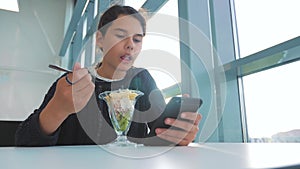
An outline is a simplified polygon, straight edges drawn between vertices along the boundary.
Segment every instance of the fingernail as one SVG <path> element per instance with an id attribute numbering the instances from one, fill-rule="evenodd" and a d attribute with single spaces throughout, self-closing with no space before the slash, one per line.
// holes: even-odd
<path id="1" fill-rule="evenodd" d="M 185 113 L 181 113 L 181 118 L 185 118 L 186 116 L 186 114 Z"/>
<path id="2" fill-rule="evenodd" d="M 168 124 L 172 123 L 171 122 L 171 121 L 168 117 L 166 120 L 165 118 L 165 123 Z"/>
<path id="3" fill-rule="evenodd" d="M 155 131 L 158 135 L 161 131 L 160 129 L 155 129 Z"/>

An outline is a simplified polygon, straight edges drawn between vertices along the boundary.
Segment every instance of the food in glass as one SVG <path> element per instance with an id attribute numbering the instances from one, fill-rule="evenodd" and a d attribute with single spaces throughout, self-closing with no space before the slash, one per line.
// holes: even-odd
<path id="1" fill-rule="evenodd" d="M 102 99 L 107 103 L 110 119 L 116 132 L 118 136 L 117 139 L 114 144 L 124 146 L 131 144 L 133 144 L 128 141 L 126 136 L 131 123 L 135 104 L 138 97 L 143 95 L 143 93 L 137 90 L 123 89 L 118 89 L 120 90 L 111 91 L 107 91 L 100 94 L 99 97 Z"/>

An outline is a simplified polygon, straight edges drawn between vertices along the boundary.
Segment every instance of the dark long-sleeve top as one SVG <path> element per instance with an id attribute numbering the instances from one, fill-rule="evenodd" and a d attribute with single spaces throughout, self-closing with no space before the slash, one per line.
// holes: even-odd
<path id="1" fill-rule="evenodd" d="M 39 115 L 49 102 L 55 93 L 57 81 L 61 78 L 65 78 L 65 74 L 61 76 L 58 80 L 54 82 L 48 91 L 40 107 L 34 111 L 31 115 L 18 126 L 15 136 L 16 144 L 18 146 L 41 146 L 64 145 L 78 145 L 105 144 L 111 142 L 116 139 L 116 134 L 113 128 L 110 120 L 106 103 L 98 97 L 101 92 L 115 90 L 122 88 L 126 89 L 127 88 L 141 91 L 145 94 L 139 98 L 136 103 L 133 119 L 127 135 L 130 141 L 146 144 L 150 129 L 153 123 L 163 110 L 165 106 L 165 102 L 161 93 L 158 89 L 154 80 L 150 74 L 146 69 L 132 67 L 127 72 L 125 78 L 119 81 L 111 82 L 105 81 L 92 76 L 95 84 L 95 90 L 94 94 L 83 109 L 79 112 L 69 115 L 52 135 L 46 135 L 42 130 L 39 123 Z"/>

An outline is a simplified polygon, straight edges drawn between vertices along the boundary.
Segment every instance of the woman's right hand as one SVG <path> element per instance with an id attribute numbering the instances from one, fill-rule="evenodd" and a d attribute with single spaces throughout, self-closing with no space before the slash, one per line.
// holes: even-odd
<path id="1" fill-rule="evenodd" d="M 72 85 L 68 83 L 66 77 L 59 79 L 57 83 L 56 88 L 54 95 L 50 101 L 40 114 L 39 119 L 40 124 L 41 128 L 46 134 L 50 134 L 54 132 L 69 115 L 78 112 L 84 108 L 88 102 L 92 95 L 94 91 L 94 84 L 92 81 L 91 75 L 89 74 L 87 69 L 81 68 L 79 63 L 75 63 L 72 73 L 67 74 L 69 81 L 73 83 Z"/>
<path id="2" fill-rule="evenodd" d="M 60 111 L 61 112 L 67 115 L 69 115 L 73 113 L 78 112 L 83 109 L 89 100 L 92 95 L 94 91 L 94 84 L 92 80 L 91 76 L 86 68 L 80 68 L 80 64 L 76 62 L 73 69 L 73 73 L 71 73 L 67 74 L 69 81 L 73 83 L 71 86 L 67 81 L 65 76 L 62 78 L 57 82 L 56 91 L 52 99 L 52 101 L 58 106 L 56 106 Z"/>

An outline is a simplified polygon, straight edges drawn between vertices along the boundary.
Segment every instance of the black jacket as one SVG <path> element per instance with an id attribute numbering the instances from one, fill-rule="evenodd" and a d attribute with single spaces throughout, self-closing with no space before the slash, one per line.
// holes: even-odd
<path id="1" fill-rule="evenodd" d="M 135 108 L 134 117 L 129 130 L 128 135 L 130 141 L 147 144 L 147 137 L 149 137 L 149 130 L 155 120 L 161 113 L 165 106 L 164 98 L 158 89 L 154 80 L 147 70 L 139 68 L 131 68 L 128 71 L 124 79 L 116 82 L 107 82 L 94 77 L 93 78 L 95 85 L 95 92 L 84 109 L 75 114 L 70 115 L 52 135 L 47 135 L 42 132 L 39 123 L 39 115 L 54 95 L 56 88 L 57 81 L 53 83 L 53 84 L 46 95 L 40 107 L 33 112 L 28 118 L 19 125 L 15 135 L 16 145 L 19 146 L 39 146 L 62 145 L 78 145 L 105 144 L 111 142 L 116 138 L 116 134 L 112 127 L 109 117 L 106 103 L 97 97 L 101 92 L 106 91 L 115 90 L 121 88 L 128 88 L 142 91 L 145 95 L 138 99 Z M 59 78 L 64 78 L 64 75 Z"/>

